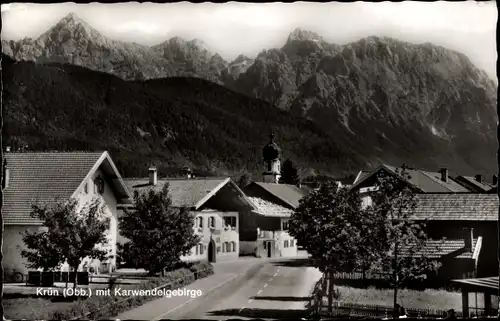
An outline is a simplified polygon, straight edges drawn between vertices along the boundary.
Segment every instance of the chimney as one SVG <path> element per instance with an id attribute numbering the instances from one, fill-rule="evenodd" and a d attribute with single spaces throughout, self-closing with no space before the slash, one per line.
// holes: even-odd
<path id="1" fill-rule="evenodd" d="M 3 174 L 2 189 L 4 189 L 8 187 L 10 178 L 10 172 L 8 168 L 7 170 L 7 162 L 8 161 L 4 160 L 3 165 Z"/>
<path id="2" fill-rule="evenodd" d="M 475 179 L 477 182 L 482 183 L 482 175 L 478 174 L 479 175 L 475 175 Z"/>
<path id="3" fill-rule="evenodd" d="M 182 169 L 182 173 L 185 178 L 190 179 L 192 176 L 192 172 L 190 168 L 189 167 L 185 167 Z"/>
<path id="4" fill-rule="evenodd" d="M 493 175 L 493 180 L 492 181 L 493 185 L 497 185 L 498 181 L 498 176 L 497 175 Z"/>
<path id="5" fill-rule="evenodd" d="M 153 166 L 149 168 L 149 184 L 152 185 L 157 185 L 157 168 Z"/>
<path id="6" fill-rule="evenodd" d="M 440 170 L 441 176 L 441 180 L 444 182 L 448 182 L 448 170 L 447 168 L 443 168 Z"/>
<path id="7" fill-rule="evenodd" d="M 472 245 L 473 247 L 473 229 L 471 228 L 465 228 L 464 231 L 464 241 L 465 245 L 464 248 L 466 252 L 472 252 L 473 250 Z"/>

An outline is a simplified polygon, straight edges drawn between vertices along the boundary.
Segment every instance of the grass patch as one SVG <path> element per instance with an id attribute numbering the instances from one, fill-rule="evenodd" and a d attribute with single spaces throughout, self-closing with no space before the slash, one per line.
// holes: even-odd
<path id="1" fill-rule="evenodd" d="M 94 319 L 112 317 L 138 306 L 155 299 L 155 297 L 147 296 L 131 296 L 127 297 L 110 295 L 112 296 L 92 296 L 89 298 L 79 298 L 72 301 L 52 298 L 29 297 L 19 298 L 3 298 L 5 316 L 9 319 L 24 319 L 67 320 L 75 318 L 84 319 Z M 115 284 L 115 287 L 125 289 L 150 290 L 171 283 L 164 289 L 174 289 L 183 287 L 195 281 L 195 275 L 197 279 L 213 274 L 213 266 L 207 262 L 198 262 L 196 263 L 188 263 L 179 269 L 174 271 L 168 272 L 163 276 L 151 277 L 144 278 L 144 282 L 137 284 Z"/>
<path id="2" fill-rule="evenodd" d="M 398 303 L 402 304 L 405 308 L 419 309 L 442 310 L 454 309 L 456 311 L 462 311 L 462 301 L 460 292 L 456 292 L 441 290 L 427 289 L 423 291 L 419 291 L 406 289 L 402 289 L 398 291 Z M 377 289 L 373 287 L 366 289 L 362 289 L 344 286 L 335 286 L 335 290 L 340 294 L 338 300 L 343 302 L 372 305 L 393 306 L 393 290 L 387 289 Z M 476 297 L 474 293 L 469 293 L 469 304 L 472 313 L 476 302 Z M 477 308 L 484 308 L 484 303 L 483 294 L 477 293 Z M 493 296 L 492 303 L 493 307 L 498 306 L 498 298 Z M 327 303 L 327 298 L 325 297 L 323 302 Z"/>

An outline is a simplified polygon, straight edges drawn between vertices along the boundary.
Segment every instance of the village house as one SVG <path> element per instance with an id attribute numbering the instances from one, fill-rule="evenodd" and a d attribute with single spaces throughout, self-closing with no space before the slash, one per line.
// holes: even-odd
<path id="1" fill-rule="evenodd" d="M 96 267 L 102 272 L 112 271 L 115 267 L 117 228 L 117 206 L 131 202 L 131 196 L 108 152 L 11 152 L 7 151 L 4 155 L 3 205 L 2 209 L 5 227 L 3 238 L 3 262 L 4 270 L 8 273 L 14 270 L 23 274 L 27 274 L 26 260 L 21 256 L 21 250 L 26 249 L 21 233 L 43 229 L 43 222 L 35 219 L 30 216 L 32 204 L 47 205 L 53 204 L 57 200 L 68 200 L 73 197 L 79 201 L 79 205 L 83 206 L 97 196 L 103 203 L 105 212 L 110 218 L 110 227 L 107 244 L 103 244 L 102 248 L 108 249 L 111 258 L 102 262 L 85 259 L 81 266 L 86 263 Z"/>
<path id="2" fill-rule="evenodd" d="M 353 190 L 358 190 L 361 194 L 366 189 L 370 189 L 376 182 L 378 175 L 382 174 L 397 178 L 404 182 L 418 193 L 471 193 L 472 191 L 457 182 L 449 175 L 449 171 L 447 168 L 443 168 L 438 172 L 433 172 L 421 170 L 404 166 L 398 167 L 382 164 L 371 172 L 361 171 L 351 188 Z"/>
<path id="3" fill-rule="evenodd" d="M 297 243 L 295 239 L 288 234 L 288 222 L 294 210 L 298 207 L 300 199 L 306 195 L 308 190 L 303 189 L 293 185 L 279 183 L 280 175 L 280 158 L 281 150 L 274 141 L 274 137 L 271 133 L 270 141 L 263 149 L 263 156 L 265 164 L 265 170 L 263 174 L 263 182 L 253 182 L 242 189 L 248 197 L 258 209 L 241 217 L 240 242 L 240 254 L 245 255 L 254 254 L 260 257 L 290 257 L 297 256 Z"/>
<path id="4" fill-rule="evenodd" d="M 192 177 L 191 171 L 186 167 L 183 172 L 185 177 L 180 179 L 172 178 L 159 179 L 156 167 L 150 167 L 149 172 L 149 178 L 127 178 L 125 181 L 130 190 L 142 193 L 152 189 L 158 191 L 162 189 L 165 184 L 169 184 L 169 193 L 174 207 L 187 207 L 194 215 L 194 229 L 196 234 L 200 236 L 200 243 L 194 247 L 189 255 L 180 258 L 184 261 L 205 260 L 213 262 L 238 258 L 240 250 L 239 234 L 240 224 L 239 216 L 256 209 L 253 203 L 249 201 L 240 188 L 229 178 L 198 178 Z M 128 240 L 119 235 L 119 242 L 124 245 Z M 122 209 L 126 207 L 133 211 L 133 205 L 126 205 Z"/>
<path id="5" fill-rule="evenodd" d="M 373 172 L 366 175 L 355 183 L 352 190 L 359 190 L 364 206 L 372 205 L 372 200 L 369 194 L 373 191 L 377 173 L 384 173 L 399 178 L 417 193 L 418 204 L 411 219 L 425 224 L 425 230 L 430 239 L 424 251 L 426 256 L 437 259 L 442 263 L 436 281 L 447 283 L 453 278 L 457 279 L 469 277 L 484 277 L 498 275 L 498 266 L 497 257 L 498 249 L 497 232 L 498 210 L 499 205 L 497 196 L 493 194 L 467 192 L 466 188 L 448 177 L 446 169 L 441 170 L 441 174 L 414 170 L 404 170 L 405 174 L 401 175 L 402 169 L 383 165 Z"/>

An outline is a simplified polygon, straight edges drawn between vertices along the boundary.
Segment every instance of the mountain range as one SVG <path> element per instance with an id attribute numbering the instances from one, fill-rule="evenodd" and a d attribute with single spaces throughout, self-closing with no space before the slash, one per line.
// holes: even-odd
<path id="1" fill-rule="evenodd" d="M 30 68 L 53 68 L 57 62 L 66 70 L 68 64 L 85 67 L 94 71 L 96 77 L 104 80 L 102 72 L 118 76 L 112 81 L 121 84 L 121 90 L 128 86 L 140 87 L 161 96 L 162 90 L 152 89 L 150 84 L 166 82 L 171 88 L 176 86 L 173 78 L 185 86 L 196 86 L 201 104 L 208 91 L 223 92 L 240 102 L 232 109 L 245 110 L 249 127 L 255 120 L 250 107 L 256 101 L 275 113 L 276 107 L 284 112 L 283 129 L 298 121 L 304 121 L 325 141 L 334 141 L 335 151 L 347 163 L 331 165 L 329 169 L 350 170 L 356 166 L 370 167 L 380 162 L 399 164 L 404 162 L 431 169 L 444 166 L 471 173 L 496 171 L 497 86 L 484 72 L 475 67 L 464 54 L 431 44 L 413 44 L 385 37 L 369 37 L 343 46 L 329 43 L 316 33 L 299 29 L 293 31 L 282 48 L 262 50 L 254 59 L 241 55 L 231 62 L 226 61 L 200 40 L 189 41 L 176 37 L 151 47 L 108 39 L 74 14 L 70 14 L 35 40 L 29 38 L 16 41 L 2 41 L 3 53 L 17 60 L 35 61 Z M 316 149 L 317 165 L 324 169 L 332 162 Z M 68 82 L 80 81 L 81 73 L 90 78 L 91 70 L 80 73 L 70 72 Z M 219 160 L 219 168 L 235 171 L 232 161 Z M 167 99 L 184 100 L 184 104 L 191 104 L 189 94 L 177 98 L 174 90 Z M 311 164 L 311 155 L 296 155 L 292 156 L 303 164 Z M 296 144 L 307 144 L 307 132 Z M 214 107 L 222 102 L 212 94 Z M 239 134 L 229 131 L 234 143 Z M 41 70 L 40 81 L 50 73 Z M 241 155 L 256 162 L 255 156 Z M 5 86 L 12 80 L 4 76 Z M 294 153 L 305 152 L 299 148 Z M 56 95 L 70 95 L 62 92 Z M 275 119 L 269 119 L 270 126 Z M 210 81 L 193 80 L 199 78 Z M 330 155 L 333 151 L 323 151 Z"/>

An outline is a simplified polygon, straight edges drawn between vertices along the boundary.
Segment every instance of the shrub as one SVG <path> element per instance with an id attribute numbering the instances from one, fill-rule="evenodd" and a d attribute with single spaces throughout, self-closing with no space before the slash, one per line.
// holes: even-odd
<path id="1" fill-rule="evenodd" d="M 212 264 L 206 261 L 199 261 L 201 262 L 196 262 L 192 264 L 189 268 L 195 275 L 196 279 L 203 278 L 213 274 L 214 273 L 213 266 Z"/>
<path id="2" fill-rule="evenodd" d="M 154 297 L 146 296 L 142 297 L 138 296 L 121 297 L 109 296 L 93 296 L 83 300 L 77 300 L 69 306 L 62 310 L 53 312 L 50 319 L 57 320 L 66 320 L 74 318 L 80 318 L 91 319 L 114 316 L 149 301 L 154 299 Z M 133 286 L 132 289 L 145 290 L 161 287 L 168 289 L 172 289 L 187 285 L 195 281 L 194 273 L 198 272 L 198 278 L 202 278 L 207 276 L 213 274 L 213 268 L 211 264 L 207 262 L 195 262 L 197 263 L 186 264 L 185 267 L 174 271 L 168 272 L 162 277 L 147 278 L 145 282 Z M 40 319 L 36 316 L 35 319 Z"/>

